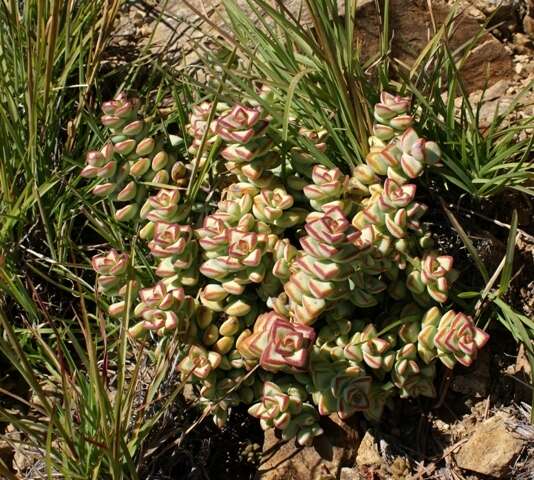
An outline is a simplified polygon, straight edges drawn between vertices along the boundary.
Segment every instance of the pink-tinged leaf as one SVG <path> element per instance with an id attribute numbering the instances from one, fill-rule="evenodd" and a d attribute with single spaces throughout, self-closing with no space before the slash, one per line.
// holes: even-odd
<path id="1" fill-rule="evenodd" d="M 381 219 L 383 214 L 379 208 L 377 203 L 375 203 L 370 206 L 362 211 L 362 214 L 367 224 L 377 225 L 381 223 Z"/>
<path id="2" fill-rule="evenodd" d="M 306 295 L 302 295 L 302 305 L 306 310 L 309 314 L 309 315 L 313 317 L 317 317 L 324 309 L 326 307 L 326 303 L 324 299 L 319 299 Z"/>
<path id="3" fill-rule="evenodd" d="M 417 134 L 413 128 L 408 128 L 401 136 L 399 141 L 401 150 L 404 152 L 409 152 L 414 144 L 419 138 Z"/>
<path id="4" fill-rule="evenodd" d="M 389 120 L 387 119 L 393 118 L 396 114 L 396 112 L 384 104 L 382 103 L 377 103 L 374 108 L 375 114 L 379 116 L 382 119 Z"/>
<path id="5" fill-rule="evenodd" d="M 368 353 L 364 351 L 363 354 L 363 358 L 365 362 L 369 367 L 373 369 L 377 369 L 381 368 L 382 364 L 382 357 L 379 355 Z"/>
<path id="6" fill-rule="evenodd" d="M 436 281 L 436 286 L 438 290 L 446 294 L 447 294 L 448 288 L 448 282 L 446 278 L 447 277 L 439 277 Z"/>
<path id="7" fill-rule="evenodd" d="M 323 198 L 324 196 L 323 190 L 319 187 L 315 185 L 308 185 L 303 188 L 303 191 L 305 195 L 308 199 L 317 200 Z"/>
<path id="8" fill-rule="evenodd" d="M 261 261 L 262 255 L 262 253 L 260 249 L 255 249 L 248 255 L 244 258 L 241 261 L 242 264 L 251 267 L 255 267 L 259 265 Z"/>
<path id="9" fill-rule="evenodd" d="M 423 170 L 423 164 L 417 160 L 412 156 L 406 153 L 403 153 L 401 159 L 401 165 L 402 169 L 407 176 L 413 179 L 417 178 L 421 174 Z"/>
<path id="10" fill-rule="evenodd" d="M 413 117 L 410 115 L 400 115 L 390 120 L 390 124 L 394 129 L 401 130 L 405 129 L 410 126 L 413 122 Z"/>
<path id="11" fill-rule="evenodd" d="M 284 284 L 284 291 L 292 302 L 300 303 L 302 299 L 303 292 L 302 290 L 294 280 L 293 282 L 293 275 L 289 281 Z"/>
<path id="12" fill-rule="evenodd" d="M 262 404 L 260 403 L 256 403 L 248 408 L 248 414 L 252 416 L 252 417 L 259 418 L 263 412 L 264 408 Z"/>
<path id="13" fill-rule="evenodd" d="M 483 347 L 489 340 L 490 339 L 490 335 L 484 331 L 476 327 L 475 331 L 475 335 L 474 340 L 476 344 L 479 349 Z"/>
<path id="14" fill-rule="evenodd" d="M 452 256 L 438 256 L 436 260 L 445 272 L 449 272 L 452 268 L 453 267 L 454 259 Z"/>
<path id="15" fill-rule="evenodd" d="M 315 315 L 310 313 L 302 306 L 296 304 L 292 306 L 292 309 L 295 317 L 294 317 L 297 322 L 308 325 L 313 323 L 317 317 Z"/>
<path id="16" fill-rule="evenodd" d="M 378 175 L 385 175 L 387 172 L 388 163 L 384 159 L 380 152 L 370 152 L 366 157 L 366 162 L 369 167 Z"/>
<path id="17" fill-rule="evenodd" d="M 315 261 L 311 266 L 313 272 L 319 279 L 324 280 L 339 279 L 343 276 L 344 270 L 341 266 L 335 263 L 332 263 L 320 261 Z"/>
<path id="18" fill-rule="evenodd" d="M 406 237 L 406 232 L 403 225 L 399 225 L 396 220 L 392 218 L 390 214 L 385 214 L 385 223 L 386 227 L 390 234 L 396 238 L 400 239 Z M 404 213 L 404 224 L 406 217 Z M 406 211 L 402 210 L 404 212 Z"/>
<path id="19" fill-rule="evenodd" d="M 327 298 L 332 295 L 336 291 L 335 286 L 333 282 L 325 282 L 314 279 L 310 279 L 309 284 L 309 290 L 315 297 L 323 299 Z"/>
<path id="20" fill-rule="evenodd" d="M 283 414 L 275 418 L 273 422 L 276 428 L 280 429 L 281 430 L 285 429 L 289 423 L 291 416 L 287 413 L 283 413 Z"/>
<path id="21" fill-rule="evenodd" d="M 448 297 L 446 293 L 443 292 L 433 285 L 429 284 L 428 286 L 427 284 L 427 291 L 430 296 L 437 302 L 440 303 L 444 303 L 446 302 Z"/>
<path id="22" fill-rule="evenodd" d="M 408 289 L 417 294 L 420 294 L 424 292 L 425 286 L 424 282 L 422 281 L 420 272 L 416 271 L 412 271 L 408 276 L 406 282 Z"/>
<path id="23" fill-rule="evenodd" d="M 329 258 L 334 256 L 340 251 L 333 246 L 323 243 L 319 242 L 310 236 L 300 238 L 300 243 L 304 251 L 309 254 L 317 258 Z"/>
<path id="24" fill-rule="evenodd" d="M 201 273 L 209 278 L 221 278 L 225 276 L 229 271 L 223 266 L 215 259 L 210 259 L 202 264 L 199 269 Z"/>
<path id="25" fill-rule="evenodd" d="M 349 345 L 346 345 L 344 349 L 344 353 L 345 357 L 349 360 L 360 362 L 363 358 L 363 354 L 360 346 L 348 344 Z"/>
<path id="26" fill-rule="evenodd" d="M 96 196 L 100 197 L 104 197 L 106 196 L 115 190 L 116 186 L 115 184 L 111 183 L 107 183 L 103 184 L 97 185 L 92 189 L 92 193 Z"/>

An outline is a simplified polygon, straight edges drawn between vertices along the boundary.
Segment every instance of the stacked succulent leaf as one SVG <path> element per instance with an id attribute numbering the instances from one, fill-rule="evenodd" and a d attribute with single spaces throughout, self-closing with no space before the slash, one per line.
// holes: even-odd
<path id="1" fill-rule="evenodd" d="M 117 212 L 119 218 L 148 220 L 140 231 L 154 260 L 154 273 L 161 280 L 151 287 L 117 251 L 95 257 L 93 263 L 102 292 L 123 298 L 127 279 L 137 279 L 131 317 L 139 318 L 130 333 L 138 338 L 152 331 L 182 343 L 178 368 L 184 380 L 196 384 L 199 402 L 221 427 L 233 406 L 244 403 L 265 428 L 281 429 L 283 438 L 296 437 L 300 444 L 310 444 L 322 432 L 318 417 L 335 413 L 343 420 L 358 411 L 376 420 L 393 397 L 435 396 L 434 379 L 438 362 L 452 369 L 457 362 L 469 366 L 489 337 L 470 318 L 447 307 L 449 287 L 456 277 L 452 258 L 435 250 L 429 233 L 420 222 L 427 207 L 417 201 L 415 179 L 441 159 L 438 144 L 418 137 L 413 127 L 409 99 L 383 93 L 374 111 L 375 125 L 366 162 L 349 174 L 314 163 L 314 154 L 297 147 L 279 150 L 275 124 L 255 102 L 226 107 L 204 103 L 194 109 L 190 123 L 192 164 L 176 163 L 149 134 L 143 120 L 136 120 L 138 102 L 122 97 L 105 105 L 103 123 L 112 129 L 113 138 L 99 153 L 91 152 L 83 175 L 106 179 L 94 189 L 128 205 Z M 199 158 L 203 168 L 226 168 L 217 205 L 204 218 L 193 212 L 179 191 L 183 180 Z M 303 129 L 299 131 L 317 150 L 328 154 L 324 133 Z M 165 184 L 145 201 L 145 185 Z M 124 298 L 110 311 L 125 312 Z M 201 147 L 218 150 L 208 157 Z M 215 165 L 207 165 L 208 158 L 215 158 Z"/>
<path id="2" fill-rule="evenodd" d="M 185 218 L 188 213 L 187 207 L 175 208 L 180 199 L 180 193 L 175 187 L 181 183 L 185 170 L 183 163 L 177 162 L 174 156 L 166 151 L 160 139 L 149 135 L 151 119 L 139 117 L 138 112 L 141 101 L 137 98 L 121 94 L 116 99 L 103 104 L 101 123 L 109 129 L 110 137 L 100 151 L 89 151 L 86 156 L 86 167 L 81 171 L 82 176 L 101 180 L 92 190 L 94 195 L 110 199 L 120 205 L 114 214 L 118 221 L 133 221 L 147 218 L 152 222 L 160 220 L 178 221 Z M 158 196 L 150 197 L 147 201 L 148 189 L 154 185 L 169 185 L 169 190 L 162 190 Z"/>

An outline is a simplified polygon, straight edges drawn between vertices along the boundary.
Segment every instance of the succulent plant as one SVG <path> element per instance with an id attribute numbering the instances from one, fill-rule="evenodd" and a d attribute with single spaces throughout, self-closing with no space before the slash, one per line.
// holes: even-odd
<path id="1" fill-rule="evenodd" d="M 113 249 L 107 252 L 97 255 L 92 258 L 92 264 L 93 270 L 98 274 L 97 283 L 100 291 L 107 295 L 117 294 L 126 284 L 128 277 L 129 259 L 129 255 L 125 253 L 120 253 Z"/>
<path id="2" fill-rule="evenodd" d="M 299 224 L 303 223 L 308 213 L 305 209 L 292 208 L 294 201 L 293 197 L 281 188 L 275 188 L 274 190 L 264 189 L 254 197 L 252 211 L 255 217 L 259 220 L 267 224 L 277 228 L 278 232 Z"/>
<path id="3" fill-rule="evenodd" d="M 452 369 L 457 362 L 469 367 L 476 358 L 478 350 L 484 346 L 489 339 L 489 335 L 475 325 L 471 317 L 449 309 L 443 316 L 436 306 L 427 311 L 422 321 L 422 328 L 418 336 L 418 350 L 421 357 L 427 364 L 437 357 L 446 366 Z"/>
<path id="4" fill-rule="evenodd" d="M 288 239 L 278 239 L 274 245 L 273 254 L 275 262 L 272 270 L 274 275 L 281 280 L 285 282 L 289 279 L 291 267 L 297 256 L 298 250 L 295 246 L 292 245 Z"/>
<path id="5" fill-rule="evenodd" d="M 418 136 L 414 129 L 409 128 L 399 137 L 395 143 L 390 143 L 386 146 L 382 148 L 375 148 L 366 156 L 366 164 L 374 174 L 388 177 L 398 183 L 402 184 L 410 179 L 414 179 L 421 175 L 425 167 L 436 165 L 440 162 L 441 156 L 441 151 L 435 142 L 428 141 Z M 370 174 L 367 170 L 362 169 L 357 171 L 361 177 L 365 180 L 365 173 Z"/>
<path id="6" fill-rule="evenodd" d="M 222 360 L 222 356 L 216 352 L 208 351 L 203 347 L 196 345 L 191 345 L 187 354 L 180 363 L 178 367 L 184 378 L 187 378 L 192 375 L 200 379 L 205 379 L 218 368 Z"/>
<path id="7" fill-rule="evenodd" d="M 376 422 L 393 397 L 435 396 L 436 364 L 470 366 L 489 337 L 466 314 L 440 308 L 449 300 L 449 290 L 456 277 L 452 257 L 435 250 L 432 239 L 421 220 L 428 207 L 416 201 L 416 180 L 427 167 L 438 164 L 441 153 L 437 144 L 417 136 L 409 99 L 384 92 L 374 110 L 375 123 L 366 160 L 349 173 L 315 163 L 326 151 L 326 132 L 300 128 L 288 151 L 275 143 L 281 136 L 262 106 L 276 100 L 272 90 L 261 88 L 261 102 L 245 99 L 238 105 L 202 103 L 194 107 L 186 130 L 191 139 L 189 153 L 200 161 L 197 165 L 180 163 L 163 150 L 163 142 L 148 135 L 148 120 L 138 117 L 139 101 L 122 95 L 104 107 L 103 123 L 111 130 L 111 138 L 100 151 L 89 152 L 83 176 L 102 179 L 93 192 L 126 203 L 117 213 L 120 218 L 147 221 L 138 232 L 151 252 L 158 283 L 146 286 L 146 270 L 131 267 L 128 255 L 113 251 L 93 257 L 99 291 L 114 300 L 108 311 L 110 316 L 125 315 L 127 284 L 132 298 L 139 299 L 130 317 L 137 319 L 129 332 L 135 338 L 150 332 L 172 335 L 179 345 L 178 369 L 184 382 L 194 383 L 199 405 L 222 428 L 236 405 L 245 404 L 264 429 L 277 428 L 285 440 L 295 437 L 299 445 L 309 445 L 321 432 L 318 416 L 336 414 L 343 420 L 358 412 Z M 209 169 L 221 187 L 208 192 L 208 182 L 199 191 L 206 193 L 204 205 L 183 193 L 193 170 Z M 297 132 L 299 119 L 290 117 L 291 130 Z M 217 162 L 205 164 L 210 153 Z"/>
<path id="8" fill-rule="evenodd" d="M 272 311 L 261 315 L 256 319 L 253 332 L 246 331 L 242 334 L 237 346 L 238 350 L 247 360 L 258 359 L 260 365 L 264 370 L 274 372 L 282 371 L 293 372 L 305 371 L 308 367 L 309 353 L 315 339 L 315 332 L 313 328 L 305 325 L 291 323 L 284 317 Z"/>
<path id="9" fill-rule="evenodd" d="M 407 230 L 411 227 L 418 227 L 418 224 L 413 224 L 414 219 L 416 222 L 422 214 L 420 205 L 413 203 L 416 189 L 415 185 L 411 184 L 400 185 L 391 179 L 386 179 L 383 190 L 379 193 L 377 189 L 375 196 L 370 198 L 364 209 L 357 213 L 353 220 L 353 225 L 360 230 L 369 225 L 374 226 L 375 230 L 380 234 L 392 237 L 392 239 L 401 239 L 407 236 Z"/>
<path id="10" fill-rule="evenodd" d="M 370 408 L 369 396 L 372 382 L 372 378 L 358 365 L 349 365 L 345 362 L 330 362 L 321 357 L 321 354 L 314 353 L 312 357 L 311 372 L 312 384 L 311 382 L 312 397 L 321 415 L 329 415 L 335 412 L 343 421 L 359 411 L 364 412 Z"/>
<path id="11" fill-rule="evenodd" d="M 303 388 L 290 384 L 284 388 L 272 382 L 268 381 L 264 383 L 261 401 L 251 406 L 248 411 L 250 415 L 260 419 L 260 424 L 264 430 L 274 427 L 281 430 L 283 440 L 296 437 L 298 443 L 303 446 L 312 444 L 313 438 L 324 433 L 317 423 L 317 417 L 313 406 L 304 402 L 307 396 Z"/>
<path id="12" fill-rule="evenodd" d="M 217 256 L 210 256 L 200 267 L 200 272 L 207 277 L 219 281 L 227 292 L 236 295 L 243 293 L 245 286 L 250 283 L 260 283 L 263 279 L 267 270 L 266 262 L 263 258 L 267 252 L 268 240 L 267 235 L 243 231 L 237 228 L 227 228 L 225 232 L 225 237 L 216 248 Z M 201 240 L 200 245 L 204 247 L 206 243 Z"/>
<path id="13" fill-rule="evenodd" d="M 401 398 L 412 397 L 416 397 L 420 395 L 431 397 L 435 397 L 435 391 L 433 383 L 435 365 L 431 364 L 422 366 L 418 363 L 416 344 L 410 343 L 405 345 L 397 352 L 394 366 L 392 372 L 392 380 L 399 390 L 399 394 Z"/>
<path id="14" fill-rule="evenodd" d="M 298 323 L 311 324 L 333 303 L 341 299 L 349 299 L 356 305 L 366 308 L 377 303 L 372 293 L 378 293 L 386 287 L 381 282 L 371 279 L 361 269 L 357 259 L 360 253 L 354 242 L 358 236 L 351 228 L 351 224 L 339 206 L 335 205 L 325 209 L 324 213 L 310 214 L 305 225 L 306 235 L 299 240 L 304 251 L 293 261 L 293 272 L 284 286 L 284 290 L 288 297 L 291 315 Z"/>
<path id="15" fill-rule="evenodd" d="M 306 186 L 303 190 L 304 194 L 309 200 L 311 207 L 320 212 L 335 206 L 340 208 L 341 210 L 345 210 L 345 203 L 341 200 L 348 188 L 349 177 L 345 175 L 337 168 L 329 169 L 321 165 L 314 165 L 312 172 L 312 179 L 313 183 Z"/>
<path id="16" fill-rule="evenodd" d="M 290 151 L 292 161 L 289 166 L 293 171 L 287 178 L 287 182 L 293 193 L 297 193 L 300 185 L 304 186 L 310 182 L 306 180 L 312 177 L 312 170 L 317 164 L 316 156 L 314 155 L 314 151 L 325 152 L 327 148 L 326 140 L 327 138 L 327 130 L 314 130 L 303 127 L 299 129 L 297 139 L 300 140 L 300 146 L 292 147 Z"/>
<path id="17" fill-rule="evenodd" d="M 276 183 L 274 175 L 268 171 L 280 165 L 280 156 L 271 149 L 272 142 L 265 134 L 270 122 L 264 115 L 261 107 L 249 107 L 242 105 L 235 105 L 227 114 L 218 118 L 215 128 L 216 133 L 227 144 L 221 151 L 221 155 L 226 161 L 225 166 L 228 171 L 236 175 L 241 180 L 263 188 L 270 188 Z"/>
<path id="18" fill-rule="evenodd" d="M 360 332 L 355 333 L 348 344 L 344 348 L 344 354 L 346 359 L 355 361 L 361 364 L 362 362 L 372 369 L 381 369 L 388 371 L 392 369 L 395 359 L 395 353 L 392 349 L 392 344 L 385 339 L 378 337 L 374 324 L 369 324 Z"/>
<path id="19" fill-rule="evenodd" d="M 380 96 L 380 102 L 375 105 L 374 112 L 375 124 L 373 128 L 373 137 L 371 137 L 371 145 L 385 146 L 383 143 L 389 141 L 412 124 L 413 119 L 409 114 L 411 103 L 409 98 L 390 94 L 386 92 L 382 92 Z"/>
<path id="20" fill-rule="evenodd" d="M 113 249 L 111 251 L 94 256 L 91 261 L 93 269 L 97 274 L 97 283 L 99 292 L 110 298 L 116 297 L 125 298 L 128 292 L 129 270 L 129 255 L 125 253 L 120 253 Z M 118 317 L 124 314 L 126 310 L 126 300 L 121 300 L 108 305 L 108 314 L 113 317 Z M 134 280 L 130 285 L 131 292 L 130 294 L 133 299 L 136 294 L 137 284 Z"/>
<path id="21" fill-rule="evenodd" d="M 140 102 L 138 98 L 121 94 L 115 99 L 103 104 L 102 109 L 104 114 L 101 118 L 102 124 L 110 130 L 110 140 L 98 151 L 89 151 L 86 156 L 86 167 L 82 170 L 81 175 L 88 178 L 95 178 L 105 181 L 93 187 L 93 192 L 96 196 L 108 198 L 123 205 L 115 213 L 116 219 L 120 221 L 138 220 L 139 209 L 148 194 L 146 184 L 179 184 L 184 172 L 184 165 L 176 161 L 175 157 L 164 149 L 162 141 L 149 135 L 150 119 L 138 117 Z"/>
<path id="22" fill-rule="evenodd" d="M 139 215 L 141 219 L 145 219 L 149 221 L 140 231 L 140 237 L 147 240 L 153 238 L 155 226 L 157 222 L 173 223 L 177 223 L 185 219 L 190 214 L 190 206 L 186 204 L 180 203 L 181 195 L 179 190 L 177 188 L 173 189 L 161 189 L 154 195 L 149 197 L 141 208 Z"/>
<path id="23" fill-rule="evenodd" d="M 175 224 L 163 222 L 156 222 L 154 228 L 153 237 L 148 246 L 153 256 L 158 259 L 159 263 L 156 270 L 156 274 L 160 277 L 165 279 L 165 282 L 177 286 L 184 285 L 189 287 L 197 284 L 199 276 L 197 261 L 198 253 L 198 245 L 191 226 Z"/>
<path id="24" fill-rule="evenodd" d="M 194 313 L 196 305 L 192 297 L 185 295 L 183 288 L 178 288 L 168 289 L 164 282 L 159 282 L 153 287 L 141 289 L 139 292 L 140 303 L 138 303 L 134 310 L 134 316 L 143 319 L 129 330 L 132 336 L 138 336 L 142 334 L 144 330 L 151 330 L 161 335 L 168 333 L 172 331 L 176 331 L 184 337 L 188 329 L 191 317 Z"/>
<path id="25" fill-rule="evenodd" d="M 430 297 L 437 302 L 442 303 L 447 302 L 449 285 L 456 276 L 456 272 L 452 269 L 453 261 L 453 257 L 449 256 L 441 256 L 433 252 L 428 252 L 420 262 L 420 268 L 413 268 L 407 279 L 407 287 L 416 294 L 421 294 L 426 291 Z"/>
<path id="26" fill-rule="evenodd" d="M 219 137 L 216 132 L 217 117 L 227 112 L 228 108 L 226 104 L 219 102 L 215 105 L 214 119 L 208 124 L 211 111 L 214 107 L 211 102 L 205 101 L 192 107 L 192 112 L 189 119 L 189 123 L 186 127 L 187 132 L 190 136 L 192 140 L 188 150 L 190 154 L 196 157 L 202 145 L 204 135 L 206 135 L 204 149 L 200 157 L 197 168 L 201 168 L 207 159 L 211 148 Z"/>

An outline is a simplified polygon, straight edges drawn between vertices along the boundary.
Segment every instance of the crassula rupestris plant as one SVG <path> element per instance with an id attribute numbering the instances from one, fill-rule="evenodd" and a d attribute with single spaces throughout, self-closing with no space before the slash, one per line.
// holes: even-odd
<path id="1" fill-rule="evenodd" d="M 277 428 L 284 439 L 295 437 L 300 444 L 308 446 L 321 431 L 320 416 L 336 414 L 344 420 L 358 412 L 376 421 L 394 397 L 434 396 L 437 366 L 471 365 L 489 337 L 468 315 L 453 310 L 448 293 L 458 275 L 453 266 L 453 257 L 436 249 L 421 220 L 428 207 L 418 201 L 416 180 L 427 167 L 439 164 L 440 146 L 417 136 L 408 98 L 383 93 L 374 110 L 375 121 L 365 162 L 350 172 L 316 163 L 313 150 L 328 155 L 328 141 L 323 130 L 296 125 L 297 130 L 313 148 L 280 145 L 280 131 L 263 109 L 254 101 L 234 105 L 203 103 L 193 108 L 187 130 L 189 148 L 180 155 L 149 134 L 149 121 L 139 116 L 140 101 L 123 95 L 103 106 L 102 123 L 111 130 L 110 140 L 97 152 L 89 152 L 82 175 L 95 179 L 94 194 L 125 204 L 116 213 L 118 220 L 130 220 L 136 224 L 158 283 L 149 282 L 145 266 L 137 268 L 126 254 L 113 250 L 93 257 L 99 292 L 110 299 L 109 316 L 124 316 L 130 296 L 131 336 L 179 342 L 180 357 L 177 363 L 182 380 L 195 384 L 199 403 L 220 427 L 224 425 L 232 408 L 243 403 L 264 429 Z M 222 188 L 211 192 L 195 207 L 183 188 L 199 167 L 216 171 Z M 274 99 L 266 88 L 260 94 L 265 102 Z"/>

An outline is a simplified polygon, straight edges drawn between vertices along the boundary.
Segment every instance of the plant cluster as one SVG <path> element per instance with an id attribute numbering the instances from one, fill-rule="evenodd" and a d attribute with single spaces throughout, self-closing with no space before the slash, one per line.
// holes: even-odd
<path id="1" fill-rule="evenodd" d="M 438 252 L 420 220 L 428 208 L 416 200 L 416 180 L 426 168 L 440 163 L 440 146 L 417 135 L 408 98 L 383 93 L 374 108 L 374 126 L 365 163 L 356 166 L 350 174 L 317 163 L 313 154 L 299 147 L 281 148 L 277 127 L 257 102 L 247 101 L 232 106 L 203 103 L 193 110 L 188 128 L 194 162 L 178 162 L 161 140 L 147 135 L 146 121 L 138 117 L 139 100 L 122 95 L 104 105 L 102 123 L 111 130 L 110 141 L 98 152 L 89 152 L 83 175 L 103 179 L 94 186 L 94 193 L 119 203 L 116 219 L 132 222 L 152 254 L 157 284 L 149 285 L 124 252 L 109 251 L 92 259 L 101 293 L 110 298 L 109 315 L 136 318 L 129 332 L 138 339 L 150 333 L 180 341 L 179 371 L 183 380 L 195 384 L 199 402 L 219 426 L 223 426 L 233 405 L 248 404 L 250 414 L 259 419 L 263 428 L 278 428 L 284 440 L 295 437 L 300 445 L 309 445 L 322 432 L 318 416 L 336 414 L 343 420 L 357 412 L 376 420 L 393 397 L 435 396 L 434 379 L 438 362 L 452 369 L 457 362 L 468 367 L 489 337 L 465 314 L 449 308 L 449 289 L 457 276 L 452 257 Z M 213 168 L 222 179 L 217 204 L 212 206 L 207 195 L 208 215 L 193 209 L 184 187 L 199 169 Z M 316 150 L 328 156 L 326 133 L 302 128 L 298 131 Z M 270 91 L 261 91 L 262 101 L 269 101 Z"/>

